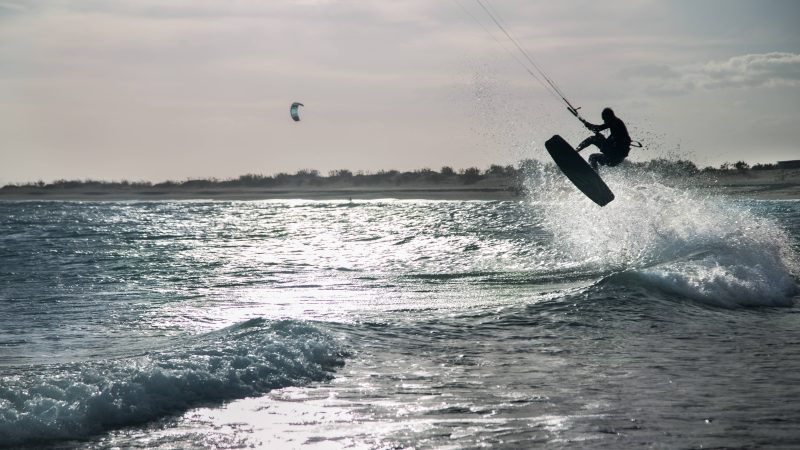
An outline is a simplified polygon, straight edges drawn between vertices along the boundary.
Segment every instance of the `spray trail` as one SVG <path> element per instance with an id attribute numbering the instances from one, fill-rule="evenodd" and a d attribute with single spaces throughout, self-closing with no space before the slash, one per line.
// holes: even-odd
<path id="1" fill-rule="evenodd" d="M 544 166 L 530 176 L 527 181 L 532 203 L 545 212 L 543 225 L 554 235 L 554 244 L 562 253 L 594 270 L 614 275 L 620 282 L 634 282 L 675 295 L 718 306 L 788 306 L 797 291 L 798 259 L 791 247 L 789 234 L 773 220 L 758 216 L 753 209 L 724 197 L 708 195 L 690 187 L 679 186 L 667 177 L 626 165 L 601 173 L 618 198 L 603 209 L 594 205 L 572 186 L 555 168 Z"/>

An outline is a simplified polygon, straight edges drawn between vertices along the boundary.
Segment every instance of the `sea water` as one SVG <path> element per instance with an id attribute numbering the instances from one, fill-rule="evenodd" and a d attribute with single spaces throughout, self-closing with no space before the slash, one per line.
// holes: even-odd
<path id="1" fill-rule="evenodd" d="M 471 448 L 491 445 L 499 448 L 800 447 L 800 315 L 797 307 L 800 241 L 800 202 L 735 199 L 667 185 L 648 175 L 621 170 L 606 176 L 618 199 L 600 209 L 554 174 L 532 174 L 529 196 L 516 201 L 352 200 L 80 202 L 0 202 L 0 446 L 35 448 Z"/>

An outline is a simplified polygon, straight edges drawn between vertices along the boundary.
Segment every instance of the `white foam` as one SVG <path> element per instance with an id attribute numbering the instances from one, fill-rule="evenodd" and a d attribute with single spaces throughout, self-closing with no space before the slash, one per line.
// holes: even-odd
<path id="1" fill-rule="evenodd" d="M 544 226 L 554 235 L 554 243 L 565 256 L 588 269 L 614 273 L 625 271 L 637 275 L 640 280 L 656 288 L 699 301 L 725 306 L 748 305 L 789 305 L 797 291 L 798 259 L 792 250 L 789 235 L 774 220 L 760 216 L 744 204 L 722 196 L 707 194 L 676 179 L 624 165 L 611 169 L 601 170 L 601 174 L 617 196 L 607 207 L 598 207 L 580 193 L 554 168 L 541 168 L 527 180 L 533 206 L 542 209 L 545 215 Z"/>
<path id="2" fill-rule="evenodd" d="M 108 428 L 144 422 L 164 415 L 181 411 L 198 404 L 259 394 L 272 389 L 326 379 L 334 367 L 343 364 L 341 353 L 332 338 L 310 325 L 294 321 L 267 322 L 257 318 L 222 331 L 198 337 L 192 344 L 135 358 L 41 368 L 37 371 L 26 368 L 27 375 L 7 376 L 0 380 L 0 446 L 16 445 L 50 440 L 79 438 Z"/>

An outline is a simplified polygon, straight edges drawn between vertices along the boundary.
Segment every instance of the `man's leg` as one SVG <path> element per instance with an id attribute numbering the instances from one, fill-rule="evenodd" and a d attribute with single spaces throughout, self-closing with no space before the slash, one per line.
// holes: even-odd
<path id="1" fill-rule="evenodd" d="M 598 149 L 602 149 L 606 142 L 606 138 L 602 135 L 598 133 L 594 135 L 587 138 L 583 141 L 576 147 L 576 151 L 580 152 L 582 150 L 587 147 L 591 145 L 595 145 Z"/>
<path id="2" fill-rule="evenodd" d="M 592 168 L 596 171 L 598 170 L 598 164 L 602 165 L 606 165 L 607 160 L 605 155 L 601 153 L 590 154 L 588 161 Z"/>

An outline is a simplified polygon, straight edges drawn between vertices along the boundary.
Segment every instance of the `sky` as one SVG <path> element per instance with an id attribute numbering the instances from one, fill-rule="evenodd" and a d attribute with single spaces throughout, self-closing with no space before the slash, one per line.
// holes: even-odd
<path id="1" fill-rule="evenodd" d="M 290 172 L 302 169 L 366 171 L 485 167 L 492 163 L 512 164 L 524 158 L 548 160 L 542 143 L 556 133 L 575 145 L 589 132 L 519 62 L 520 56 L 474 0 L 83 0 L 0 0 L 0 184 L 59 179 L 145 180 L 156 181 Z M 800 158 L 800 2 L 770 0 L 582 1 L 485 0 L 519 42 L 589 120 L 598 124 L 602 107 L 611 106 L 645 148 L 630 155 L 635 160 L 669 157 L 689 158 L 703 166 L 743 160 L 751 164 Z M 295 101 L 303 102 L 301 122 L 291 120 L 288 107 Z"/>

